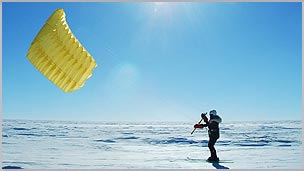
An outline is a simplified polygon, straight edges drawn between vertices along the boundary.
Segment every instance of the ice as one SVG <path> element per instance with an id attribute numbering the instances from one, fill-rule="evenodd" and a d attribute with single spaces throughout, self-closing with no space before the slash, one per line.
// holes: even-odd
<path id="1" fill-rule="evenodd" d="M 147 169 L 213 169 L 217 168 L 226 169 L 298 169 L 302 168 L 302 134 L 301 121 L 278 121 L 256 122 L 229 122 L 221 124 L 221 135 L 215 147 L 222 162 L 218 163 L 209 163 L 205 161 L 209 156 L 208 143 L 208 135 L 206 129 L 196 130 L 194 134 L 190 134 L 193 127 L 193 123 L 172 122 L 155 122 L 151 123 L 127 122 L 85 122 L 63 121 L 42 121 L 20 120 L 3 120 L 2 147 L 2 155 L 3 161 L 2 166 L 30 169 Z"/>

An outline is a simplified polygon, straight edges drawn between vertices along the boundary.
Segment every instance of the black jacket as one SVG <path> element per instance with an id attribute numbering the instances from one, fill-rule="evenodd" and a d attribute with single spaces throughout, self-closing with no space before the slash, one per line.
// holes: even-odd
<path id="1" fill-rule="evenodd" d="M 217 115 L 215 116 L 211 116 L 209 121 L 205 124 L 203 124 L 203 127 L 208 127 L 208 130 L 209 136 L 215 136 L 219 137 L 219 123 L 221 123 L 222 119 Z"/>

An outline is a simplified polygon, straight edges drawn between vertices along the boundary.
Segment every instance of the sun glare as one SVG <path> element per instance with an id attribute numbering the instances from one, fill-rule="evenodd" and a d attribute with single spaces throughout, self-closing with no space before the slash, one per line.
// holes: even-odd
<path id="1" fill-rule="evenodd" d="M 155 2 L 153 3 L 154 5 L 154 11 L 155 13 L 159 12 L 163 10 L 167 10 L 165 9 L 170 5 L 168 3 L 164 2 Z"/>
<path id="2" fill-rule="evenodd" d="M 154 2 L 155 5 L 161 5 L 165 3 L 166 2 Z"/>

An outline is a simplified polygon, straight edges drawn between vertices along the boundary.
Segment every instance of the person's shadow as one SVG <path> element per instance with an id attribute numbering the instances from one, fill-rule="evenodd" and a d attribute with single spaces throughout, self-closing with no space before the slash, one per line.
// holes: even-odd
<path id="1" fill-rule="evenodd" d="M 214 162 L 213 164 L 212 162 L 212 166 L 213 166 L 217 169 L 229 169 L 229 168 L 219 164 L 218 162 Z"/>

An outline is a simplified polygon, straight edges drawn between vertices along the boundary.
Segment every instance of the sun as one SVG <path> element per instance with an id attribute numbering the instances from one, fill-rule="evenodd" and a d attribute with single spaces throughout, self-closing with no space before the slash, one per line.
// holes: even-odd
<path id="1" fill-rule="evenodd" d="M 168 7 L 168 3 L 164 2 L 155 2 L 153 3 L 154 7 L 154 12 L 156 13 L 161 11 Z"/>
<path id="2" fill-rule="evenodd" d="M 160 5 L 165 4 L 165 2 L 154 2 L 155 5 Z"/>

